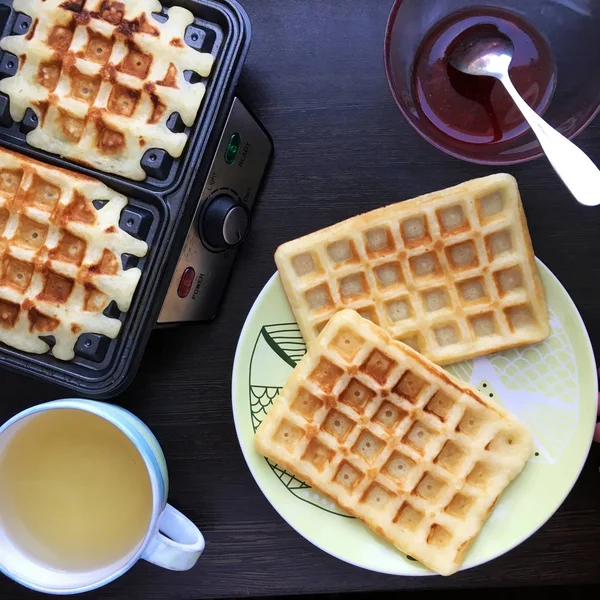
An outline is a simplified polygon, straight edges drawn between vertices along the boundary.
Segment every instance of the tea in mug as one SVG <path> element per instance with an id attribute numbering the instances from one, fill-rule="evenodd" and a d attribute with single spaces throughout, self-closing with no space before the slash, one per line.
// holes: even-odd
<path id="1" fill-rule="evenodd" d="M 14 426 L 17 430 L 0 456 L 0 525 L 11 540 L 32 559 L 49 567 L 61 570 L 86 571 L 111 565 L 139 547 L 149 528 L 152 511 L 152 492 L 150 478 L 144 462 L 135 446 L 124 433 L 105 419 L 84 411 L 69 409 L 57 409 L 39 413 Z"/>

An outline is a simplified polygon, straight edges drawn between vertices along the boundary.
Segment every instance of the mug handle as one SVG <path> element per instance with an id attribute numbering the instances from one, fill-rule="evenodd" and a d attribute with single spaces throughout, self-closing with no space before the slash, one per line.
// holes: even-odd
<path id="1" fill-rule="evenodd" d="M 156 565 L 170 570 L 183 571 L 191 569 L 197 562 L 205 547 L 205 540 L 199 529 L 186 517 L 171 505 L 167 504 L 159 519 L 159 525 L 158 530 L 141 557 Z"/>

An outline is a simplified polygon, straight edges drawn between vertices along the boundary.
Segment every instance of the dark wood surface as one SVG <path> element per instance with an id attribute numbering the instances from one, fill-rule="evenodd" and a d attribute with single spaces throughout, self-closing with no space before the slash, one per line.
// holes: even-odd
<path id="1" fill-rule="evenodd" d="M 457 161 L 428 146 L 404 121 L 391 98 L 383 70 L 383 31 L 392 0 L 341 2 L 334 0 L 243 0 L 253 24 L 253 43 L 240 86 L 241 94 L 262 119 L 277 143 L 275 160 L 253 218 L 253 230 L 240 255 L 222 310 L 212 323 L 154 332 L 136 381 L 117 401 L 141 417 L 156 434 L 167 456 L 171 478 L 171 501 L 201 527 L 207 539 L 207 550 L 195 569 L 186 573 L 171 573 L 142 562 L 117 582 L 87 597 L 172 599 L 432 588 L 454 588 L 600 583 L 600 448 L 594 447 L 577 484 L 560 510 L 537 534 L 510 553 L 488 564 L 451 577 L 399 578 L 364 571 L 337 560 L 315 548 L 284 523 L 257 488 L 245 465 L 234 431 L 230 394 L 231 369 L 238 335 L 253 301 L 274 270 L 273 252 L 279 243 L 363 211 L 493 172 L 488 168 Z M 600 209 L 581 208 L 565 190 L 544 159 L 507 169 L 518 178 L 536 252 L 564 284 L 581 312 L 597 350 L 600 346 Z M 0 423 L 32 404 L 70 395 L 62 390 L 1 372 Z M 578 143 L 600 165 L 600 119 L 578 138 Z M 36 596 L 1 577 L 0 599 L 12 600 Z"/>

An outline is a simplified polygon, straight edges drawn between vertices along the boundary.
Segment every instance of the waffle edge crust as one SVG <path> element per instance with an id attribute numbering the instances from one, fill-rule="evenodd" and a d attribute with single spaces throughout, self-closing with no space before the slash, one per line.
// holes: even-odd
<path id="1" fill-rule="evenodd" d="M 294 370 L 254 437 L 257 451 L 317 489 L 399 549 L 441 575 L 451 575 L 459 569 L 467 551 L 481 529 L 504 489 L 522 471 L 533 450 L 532 436 L 526 427 L 499 405 L 482 396 L 476 389 L 457 379 L 352 310 L 342 310 L 331 319 Z"/>
<path id="2" fill-rule="evenodd" d="M 496 174 L 374 210 L 281 245 L 275 253 L 275 259 L 286 294 L 305 340 L 310 345 L 331 316 L 343 308 L 350 308 L 387 330 L 392 337 L 409 345 L 437 364 L 443 365 L 518 346 L 539 342 L 549 335 L 548 317 L 543 288 L 537 272 L 532 245 L 516 180 L 508 174 Z"/>
<path id="3" fill-rule="evenodd" d="M 148 250 L 147 244 L 122 230 L 119 225 L 121 214 L 128 200 L 97 180 L 47 165 L 0 148 L 0 342 L 24 352 L 44 354 L 50 350 L 56 359 L 69 360 L 74 358 L 74 347 L 81 334 L 88 333 L 102 334 L 113 340 L 120 333 L 121 321 L 102 314 L 113 300 L 122 312 L 128 311 L 141 275 L 139 267 L 123 269 L 122 254 L 144 257 Z M 54 337 L 55 343 L 52 347 L 44 340 L 45 335 Z M 98 208 L 94 205 L 95 200 L 101 202 Z"/>
<path id="4" fill-rule="evenodd" d="M 138 180 L 147 178 L 141 162 L 145 152 L 152 148 L 163 149 L 176 159 L 182 154 L 188 137 L 185 132 L 174 133 L 167 126 L 168 118 L 177 111 L 187 128 L 193 125 L 205 92 L 204 82 L 189 83 L 183 71 L 192 71 L 205 78 L 210 74 L 214 61 L 213 55 L 193 49 L 184 42 L 186 27 L 194 21 L 193 13 L 176 5 L 168 10 L 168 20 L 162 24 L 151 15 L 162 11 L 159 0 L 129 0 L 125 2 L 91 0 L 14 0 L 13 8 L 31 17 L 32 23 L 27 33 L 6 37 L 0 41 L 0 47 L 18 57 L 19 67 L 16 75 L 0 81 L 0 90 L 9 96 L 11 118 L 17 122 L 22 121 L 28 107 L 35 112 L 39 123 L 27 136 L 27 144 L 107 172 Z"/>

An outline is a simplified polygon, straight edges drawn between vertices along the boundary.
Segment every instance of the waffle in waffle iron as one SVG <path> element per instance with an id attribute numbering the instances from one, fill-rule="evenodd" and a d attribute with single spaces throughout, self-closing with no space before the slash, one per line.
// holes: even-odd
<path id="1" fill-rule="evenodd" d="M 74 346 L 82 333 L 98 333 L 114 339 L 120 332 L 121 320 L 104 316 L 103 312 L 113 300 L 123 313 L 128 310 L 141 275 L 139 268 L 123 269 L 121 257 L 125 253 L 140 257 L 147 253 L 147 245 L 119 228 L 120 215 L 128 200 L 96 180 L 44 164 L 0 148 L 0 342 L 26 352 L 41 354 L 48 352 L 50 345 L 42 337 L 53 336 L 55 343 L 50 350 L 57 359 L 68 360 L 74 358 Z"/>
<path id="2" fill-rule="evenodd" d="M 174 133 L 166 125 L 172 113 L 178 113 L 186 127 L 193 125 L 205 92 L 204 82 L 188 82 L 183 71 L 190 71 L 204 77 L 209 76 L 214 60 L 211 55 L 191 48 L 184 41 L 186 27 L 195 20 L 192 13 L 180 7 L 169 8 L 167 22 L 159 22 L 151 14 L 162 10 L 159 0 L 130 0 L 123 2 L 100 0 L 14 0 L 14 9 L 30 16 L 33 21 L 27 34 L 7 37 L 0 41 L 0 47 L 20 58 L 17 74 L 0 82 L 0 90 L 9 96 L 11 117 L 16 121 L 22 121 L 28 106 L 35 110 L 39 125 L 26 136 L 31 146 L 134 180 L 142 180 L 147 176 L 141 165 L 142 156 L 151 148 L 163 149 L 176 158 L 181 155 L 187 140 L 187 133 Z"/>
<path id="3" fill-rule="evenodd" d="M 294 370 L 256 433 L 255 442 L 259 452 L 330 498 L 401 550 L 444 576 L 458 571 L 467 550 L 478 534 L 503 490 L 520 472 L 531 455 L 533 440 L 527 428 L 501 407 L 451 375 L 352 310 L 342 310 L 333 317 Z"/>

